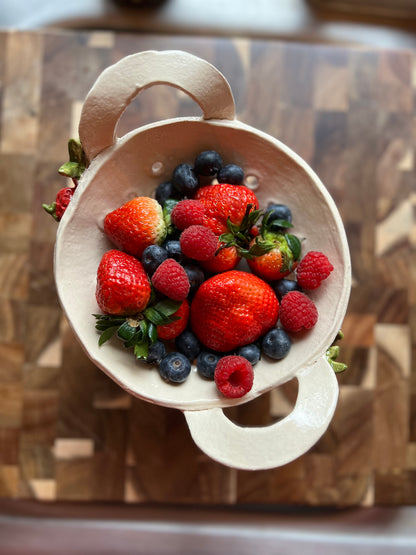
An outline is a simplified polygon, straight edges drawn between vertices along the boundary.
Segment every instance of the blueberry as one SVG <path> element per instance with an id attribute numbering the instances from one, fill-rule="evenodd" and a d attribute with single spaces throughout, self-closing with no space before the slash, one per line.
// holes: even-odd
<path id="1" fill-rule="evenodd" d="M 195 359 L 201 350 L 201 345 L 197 337 L 190 330 L 186 330 L 175 339 L 175 344 L 176 348 L 179 352 L 183 354 L 191 361 Z"/>
<path id="2" fill-rule="evenodd" d="M 254 344 L 249 344 L 239 348 L 237 351 L 237 355 L 241 356 L 248 360 L 252 365 L 254 365 L 260 360 L 261 352 L 258 346 Z"/>
<path id="3" fill-rule="evenodd" d="M 164 182 L 160 184 L 159 184 L 155 192 L 155 199 L 163 206 L 166 201 L 167 200 L 174 197 L 175 193 L 174 188 L 171 182 Z"/>
<path id="4" fill-rule="evenodd" d="M 222 166 L 222 159 L 218 152 L 212 150 L 210 151 L 203 151 L 196 157 L 194 165 L 194 169 L 196 174 L 206 176 L 213 176 L 217 174 L 220 170 Z"/>
<path id="5" fill-rule="evenodd" d="M 192 167 L 188 164 L 183 163 L 179 165 L 174 169 L 172 177 L 172 181 L 173 187 L 183 195 L 192 195 L 199 187 L 199 183 L 198 178 L 195 172 Z"/>
<path id="6" fill-rule="evenodd" d="M 284 358 L 289 352 L 291 347 L 291 340 L 289 336 L 284 329 L 274 328 L 265 335 L 262 340 L 261 346 L 263 353 L 271 358 L 279 360 Z"/>
<path id="7" fill-rule="evenodd" d="M 144 268 L 146 272 L 149 276 L 153 275 L 157 268 L 162 262 L 168 258 L 168 254 L 167 250 L 162 247 L 158 245 L 148 245 L 143 252 L 141 261 Z"/>
<path id="8" fill-rule="evenodd" d="M 291 211 L 287 205 L 281 204 L 270 204 L 267 209 L 267 212 L 271 212 L 269 216 L 269 221 L 278 220 L 283 220 L 287 221 L 291 223 L 292 221 L 292 216 Z"/>
<path id="9" fill-rule="evenodd" d="M 244 172 L 242 168 L 234 164 L 228 164 L 223 167 L 219 172 L 217 178 L 219 183 L 223 183 L 239 185 L 243 183 L 244 177 Z"/>
<path id="10" fill-rule="evenodd" d="M 160 364 L 161 360 L 166 356 L 166 348 L 164 343 L 158 340 L 150 346 L 148 351 L 148 355 L 145 361 L 149 364 Z"/>
<path id="11" fill-rule="evenodd" d="M 179 240 L 169 240 L 164 243 L 163 247 L 167 252 L 168 258 L 172 258 L 182 265 L 189 261 L 189 260 L 182 252 Z"/>
<path id="12" fill-rule="evenodd" d="M 218 354 L 210 351 L 201 351 L 197 357 L 196 363 L 198 372 L 204 377 L 210 379 L 214 379 L 214 375 L 217 364 L 221 357 L 222 356 Z"/>
<path id="13" fill-rule="evenodd" d="M 273 288 L 280 303 L 285 294 L 292 291 L 301 291 L 301 288 L 295 280 L 287 279 L 281 279 L 274 283 L 273 284 Z"/>
<path id="14" fill-rule="evenodd" d="M 191 265 L 184 265 L 183 267 L 188 277 L 190 285 L 190 290 L 188 296 L 192 297 L 200 286 L 205 280 L 205 275 L 203 271 L 199 266 Z"/>
<path id="15" fill-rule="evenodd" d="M 159 366 L 159 370 L 161 377 L 165 380 L 176 383 L 181 383 L 185 381 L 189 375 L 191 370 L 191 364 L 188 358 L 183 354 L 176 352 L 171 352 L 162 359 Z"/>

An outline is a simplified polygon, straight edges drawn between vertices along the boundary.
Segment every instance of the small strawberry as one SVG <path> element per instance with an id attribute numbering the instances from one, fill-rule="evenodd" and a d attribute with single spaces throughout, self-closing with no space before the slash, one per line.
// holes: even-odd
<path id="1" fill-rule="evenodd" d="M 180 335 L 186 328 L 188 323 L 190 312 L 190 307 L 188 301 L 185 299 L 181 304 L 177 310 L 177 311 L 172 314 L 172 322 L 158 325 L 157 330 L 158 338 L 162 340 L 169 341 L 174 339 Z"/>
<path id="2" fill-rule="evenodd" d="M 303 258 L 297 267 L 296 274 L 297 282 L 302 289 L 311 290 L 318 288 L 321 284 L 321 282 L 327 278 L 333 270 L 333 266 L 325 254 L 317 251 L 309 251 Z"/>
<path id="3" fill-rule="evenodd" d="M 252 343 L 274 326 L 277 320 L 279 309 L 279 304 L 276 296 L 270 285 L 253 274 L 236 270 L 232 270 L 215 275 L 204 282 L 197 291 L 191 305 L 191 325 L 195 334 L 201 342 L 210 349 L 221 352 L 231 351 L 242 345 Z"/>
<path id="4" fill-rule="evenodd" d="M 45 204 L 41 205 L 47 213 L 48 212 L 58 223 L 61 219 L 72 198 L 75 191 L 75 187 L 66 187 L 57 192 L 55 202 L 49 205 Z"/>
<path id="5" fill-rule="evenodd" d="M 203 268 L 205 270 L 212 273 L 218 273 L 231 270 L 235 268 L 241 260 L 241 256 L 238 254 L 238 250 L 235 246 L 225 247 L 225 243 L 221 242 L 218 238 L 217 247 L 215 256 L 209 260 L 205 261 L 200 261 L 200 264 Z"/>
<path id="6" fill-rule="evenodd" d="M 180 301 L 184 300 L 189 295 L 190 285 L 188 277 L 183 267 L 175 260 L 171 258 L 168 258 L 161 263 L 156 270 L 151 278 L 152 284 L 158 291 L 173 300 Z"/>
<path id="7" fill-rule="evenodd" d="M 219 360 L 215 368 L 214 379 L 218 389 L 226 398 L 239 398 L 243 396 L 251 390 L 253 384 L 254 376 L 253 368 L 250 362 L 244 357 L 236 355 L 230 355 L 224 357 Z"/>
<path id="8" fill-rule="evenodd" d="M 280 310 L 280 321 L 283 328 L 290 332 L 298 332 L 310 329 L 315 326 L 318 319 L 318 312 L 315 304 L 308 296 L 301 292 L 297 291 L 291 291 L 286 294 L 281 301 Z"/>
<path id="9" fill-rule="evenodd" d="M 161 205 L 154 199 L 147 197 L 136 197 L 121 206 L 115 210 L 107 214 L 104 220 L 104 231 L 108 237 L 116 246 L 129 254 L 140 258 L 145 248 L 152 244 L 161 244 L 165 238 L 167 233 L 166 226 Z"/>
<path id="10" fill-rule="evenodd" d="M 261 226 L 259 235 L 254 238 L 250 244 L 250 252 L 255 255 L 248 259 L 249 268 L 258 276 L 267 281 L 275 281 L 283 278 L 293 271 L 297 265 L 301 250 L 301 241 L 295 236 L 286 232 L 286 228 L 292 226 L 291 222 L 282 220 L 277 220 L 273 219 L 274 214 L 272 210 L 265 213 Z M 260 249 L 256 252 L 256 245 L 264 245 L 263 254 Z"/>
<path id="11" fill-rule="evenodd" d="M 122 315 L 130 315 L 144 310 L 149 302 L 151 294 L 151 287 L 147 276 L 141 263 L 135 258 L 123 252 L 116 250 L 111 250 L 103 254 L 97 272 L 96 299 L 99 307 L 105 314 Z"/>

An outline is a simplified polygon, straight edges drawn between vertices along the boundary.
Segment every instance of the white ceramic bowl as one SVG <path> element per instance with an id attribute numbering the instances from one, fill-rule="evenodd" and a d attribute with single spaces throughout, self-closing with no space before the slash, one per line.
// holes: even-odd
<path id="1" fill-rule="evenodd" d="M 130 393 L 147 401 L 184 411 L 194 440 L 207 454 L 227 465 L 239 468 L 270 468 L 293 460 L 312 446 L 326 430 L 335 409 L 338 393 L 337 381 L 324 355 L 342 325 L 350 292 L 350 259 L 343 225 L 335 204 L 320 180 L 302 159 L 278 140 L 235 119 L 233 98 L 227 81 L 212 65 L 187 53 L 174 51 L 156 52 L 149 51 L 127 57 L 105 71 L 98 79 L 86 99 L 79 127 L 82 144 L 91 163 L 81 179 L 74 196 L 58 228 L 55 255 L 55 277 L 60 301 L 76 336 L 93 362 Z M 263 359 L 256 365 L 253 388 L 244 398 L 228 401 L 218 392 L 214 383 L 200 378 L 194 368 L 186 383 L 176 386 L 162 381 L 158 372 L 139 362 L 117 340 L 99 347 L 93 314 L 97 312 L 95 297 L 96 273 L 102 254 L 113 247 L 102 231 L 104 215 L 135 196 L 153 196 L 157 184 L 170 178 L 175 165 L 184 162 L 192 163 L 198 153 L 208 149 L 219 150 L 224 160 L 239 164 L 256 182 L 256 194 L 263 208 L 271 201 L 287 204 L 292 210 L 295 234 L 304 238 L 303 254 L 310 250 L 319 250 L 325 253 L 334 265 L 334 271 L 319 289 L 310 294 L 318 309 L 319 321 L 311 331 L 295 336 L 290 354 L 282 361 L 274 362 Z M 178 118 L 154 123 L 135 130 L 120 138 L 116 136 L 117 122 L 129 102 L 144 88 L 156 83 L 167 83 L 186 91 L 202 108 L 203 118 Z M 222 412 L 224 407 L 249 401 L 296 376 L 299 382 L 298 398 L 293 412 L 282 421 L 266 428 L 243 428 L 230 422 Z"/>

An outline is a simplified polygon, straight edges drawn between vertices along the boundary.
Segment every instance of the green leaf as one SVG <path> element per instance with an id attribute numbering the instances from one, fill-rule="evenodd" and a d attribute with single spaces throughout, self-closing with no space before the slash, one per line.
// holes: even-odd
<path id="1" fill-rule="evenodd" d="M 112 337 L 114 336 L 118 329 L 118 326 L 114 326 L 108 328 L 104 331 L 101 334 L 99 338 L 98 345 L 101 346 L 106 342 Z"/>
<path id="2" fill-rule="evenodd" d="M 164 316 L 169 316 L 173 314 L 178 310 L 182 303 L 181 301 L 175 301 L 171 299 L 165 299 L 155 304 L 153 308 L 155 309 Z"/>
<path id="3" fill-rule="evenodd" d="M 134 354 L 137 359 L 146 359 L 148 355 L 149 347 L 149 343 L 145 341 L 143 342 L 135 345 L 134 348 Z"/>
<path id="4" fill-rule="evenodd" d="M 56 214 L 56 202 L 54 202 L 50 204 L 42 204 L 43 209 L 55 219 L 55 221 L 59 221 L 59 219 Z"/>
<path id="5" fill-rule="evenodd" d="M 68 148 L 69 158 L 71 162 L 76 162 L 79 164 L 85 164 L 85 155 L 80 141 L 71 137 L 68 142 Z"/>
<path id="6" fill-rule="evenodd" d="M 59 174 L 72 178 L 79 178 L 85 170 L 85 167 L 80 164 L 77 162 L 72 162 L 71 161 L 64 163 L 58 170 Z"/>
<path id="7" fill-rule="evenodd" d="M 150 322 L 148 326 L 147 334 L 149 339 L 151 343 L 152 344 L 156 342 L 158 338 L 157 330 L 156 326 L 152 323 Z"/>
<path id="8" fill-rule="evenodd" d="M 271 231 L 275 231 L 279 232 L 282 228 L 292 228 L 293 224 L 286 220 L 274 220 L 269 224 L 268 225 L 268 229 Z"/>
<path id="9" fill-rule="evenodd" d="M 301 242 L 297 236 L 289 234 L 285 234 L 285 237 L 289 247 L 292 252 L 294 260 L 299 260 L 301 252 Z"/>
<path id="10" fill-rule="evenodd" d="M 131 326 L 129 322 L 126 320 L 118 329 L 118 330 L 117 334 L 119 338 L 125 341 L 129 341 L 135 334 L 137 330 L 137 327 L 135 327 Z"/>
<path id="11" fill-rule="evenodd" d="M 146 318 L 156 326 L 161 325 L 165 323 L 165 318 L 158 310 L 153 307 L 148 307 L 144 312 Z"/>

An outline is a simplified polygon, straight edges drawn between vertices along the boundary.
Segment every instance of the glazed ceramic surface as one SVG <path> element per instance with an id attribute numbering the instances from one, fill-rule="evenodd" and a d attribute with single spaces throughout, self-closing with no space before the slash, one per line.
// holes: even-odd
<path id="1" fill-rule="evenodd" d="M 350 290 L 350 260 L 342 221 L 332 199 L 317 176 L 301 158 L 278 140 L 235 119 L 233 98 L 227 81 L 212 65 L 187 53 L 169 51 L 140 53 L 123 59 L 100 76 L 86 99 L 80 122 L 80 137 L 90 163 L 58 228 L 55 255 L 55 277 L 60 300 L 75 334 L 93 362 L 131 394 L 151 402 L 184 411 L 193 439 L 207 454 L 227 465 L 246 469 L 269 468 L 294 460 L 312 446 L 326 430 L 336 406 L 338 391 L 336 378 L 324 355 L 342 325 Z M 254 189 L 262 208 L 272 201 L 286 204 L 292 209 L 295 235 L 303 238 L 303 254 L 310 250 L 322 250 L 334 264 L 334 271 L 319 289 L 309 293 L 319 311 L 318 323 L 312 330 L 295 336 L 290 354 L 280 362 L 263 359 L 255 366 L 253 389 L 241 399 L 227 400 L 217 390 L 214 382 L 202 379 L 194 368 L 186 382 L 178 386 L 163 382 L 157 370 L 138 360 L 116 340 L 99 347 L 93 314 L 98 311 L 95 299 L 96 273 L 102 254 L 113 247 L 103 232 L 103 221 L 106 214 L 135 196 L 153 196 L 156 185 L 169 179 L 175 166 L 184 162 L 192 163 L 198 153 L 210 149 L 218 150 L 225 161 L 240 164 L 244 169 L 248 185 Z M 117 137 L 117 122 L 130 101 L 144 88 L 159 83 L 170 84 L 187 92 L 202 107 L 202 118 L 180 118 L 162 121 L 133 130 L 123 137 Z M 249 401 L 296 376 L 299 382 L 298 398 L 293 412 L 283 420 L 267 428 L 242 428 L 230 422 L 221 411 L 224 407 Z"/>

